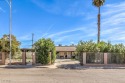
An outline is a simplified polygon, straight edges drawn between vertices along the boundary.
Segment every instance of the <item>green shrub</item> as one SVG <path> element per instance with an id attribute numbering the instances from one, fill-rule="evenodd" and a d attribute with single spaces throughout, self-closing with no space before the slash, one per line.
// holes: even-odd
<path id="1" fill-rule="evenodd" d="M 77 46 L 76 49 L 76 50 L 79 56 L 81 52 L 93 52 L 94 53 L 99 52 L 108 53 L 115 54 L 115 56 L 112 55 L 112 59 L 115 60 L 116 58 L 117 61 L 115 62 L 119 63 L 123 63 L 124 62 L 125 64 L 125 45 L 121 44 L 114 44 L 114 45 L 109 42 L 107 42 L 101 41 L 100 43 L 96 43 L 91 40 L 92 41 L 80 41 Z"/>
<path id="2" fill-rule="evenodd" d="M 39 40 L 34 44 L 35 46 L 36 54 L 38 62 L 42 64 L 48 64 L 52 63 L 53 64 L 55 62 L 56 54 L 54 42 L 50 39 L 47 39 L 43 38 Z M 50 57 L 50 53 L 51 51 L 51 55 Z"/>

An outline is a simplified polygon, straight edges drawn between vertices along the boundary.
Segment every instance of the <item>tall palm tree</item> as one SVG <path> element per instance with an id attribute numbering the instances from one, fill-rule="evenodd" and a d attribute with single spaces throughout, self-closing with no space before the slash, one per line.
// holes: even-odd
<path id="1" fill-rule="evenodd" d="M 99 44 L 100 40 L 100 15 L 101 17 L 100 12 L 100 7 L 104 4 L 105 0 L 93 0 L 93 5 L 97 7 L 98 7 L 98 39 L 97 41 Z"/>

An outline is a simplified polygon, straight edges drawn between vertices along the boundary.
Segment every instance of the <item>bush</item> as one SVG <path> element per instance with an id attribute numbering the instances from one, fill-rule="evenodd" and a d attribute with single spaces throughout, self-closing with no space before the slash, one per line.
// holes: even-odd
<path id="1" fill-rule="evenodd" d="M 107 42 L 101 41 L 100 43 L 96 43 L 92 41 L 80 41 L 77 46 L 76 49 L 76 50 L 79 56 L 81 52 L 93 52 L 91 53 L 101 52 L 106 53 L 104 52 L 109 53 L 111 53 L 112 54 L 112 58 L 118 60 L 117 62 L 119 63 L 123 63 L 124 62 L 125 64 L 125 45 L 121 44 L 114 44 L 114 45 L 109 42 Z M 114 56 L 113 55 L 113 54 L 117 54 Z"/>
<path id="2" fill-rule="evenodd" d="M 125 46 L 122 44 L 116 44 L 114 45 L 109 42 L 106 42 L 102 41 L 99 43 L 98 44 L 94 42 L 92 40 L 90 41 L 80 41 L 77 46 L 76 49 L 76 50 L 78 53 L 81 52 L 109 52 L 113 53 L 111 52 L 116 53 L 125 53 Z"/>
<path id="3" fill-rule="evenodd" d="M 35 46 L 36 54 L 38 62 L 42 64 L 48 64 L 52 63 L 53 64 L 54 63 L 56 58 L 56 54 L 54 42 L 50 39 L 47 39 L 43 38 L 39 40 L 34 44 Z M 50 57 L 50 53 L 51 51 L 51 55 Z"/>

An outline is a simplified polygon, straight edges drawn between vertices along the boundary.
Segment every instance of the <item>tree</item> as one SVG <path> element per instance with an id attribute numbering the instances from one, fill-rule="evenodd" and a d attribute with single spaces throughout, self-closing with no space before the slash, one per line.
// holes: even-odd
<path id="1" fill-rule="evenodd" d="M 54 42 L 50 39 L 49 39 L 41 38 L 43 39 L 39 39 L 36 43 L 35 41 L 34 47 L 35 45 L 36 55 L 39 63 L 43 64 L 47 64 L 51 63 L 49 62 L 54 63 L 56 58 L 56 54 Z M 50 57 L 50 53 L 51 51 L 51 55 Z"/>
<path id="2" fill-rule="evenodd" d="M 97 41 L 99 44 L 100 40 L 100 15 L 101 17 L 100 12 L 100 7 L 104 4 L 105 0 L 93 0 L 93 5 L 97 7 L 98 7 L 98 39 Z"/>
<path id="3" fill-rule="evenodd" d="M 0 40 L 0 51 L 9 53 L 10 49 L 9 50 L 10 43 L 9 39 L 9 35 L 5 35 L 7 34 L 3 35 L 3 36 Z M 12 47 L 11 52 L 12 50 L 12 56 L 15 55 L 15 52 L 19 51 L 20 42 L 18 41 L 17 40 L 15 36 L 13 35 L 11 35 L 12 39 L 11 37 L 12 41 L 11 39 L 12 43 Z"/>

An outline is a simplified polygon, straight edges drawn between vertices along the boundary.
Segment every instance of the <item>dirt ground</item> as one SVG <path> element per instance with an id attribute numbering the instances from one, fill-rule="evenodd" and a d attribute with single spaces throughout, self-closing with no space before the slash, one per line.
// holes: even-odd
<path id="1" fill-rule="evenodd" d="M 19 69 L 5 69 L 1 68 L 0 71 L 0 83 L 125 83 L 125 70 L 123 69 L 94 69 L 78 70 L 62 69 L 57 69 L 41 68 L 35 68 Z"/>
<path id="2" fill-rule="evenodd" d="M 0 70 L 0 83 L 125 83 L 125 69 L 105 69 L 97 68 L 99 69 L 91 68 L 76 69 L 68 68 L 62 68 L 54 67 L 50 68 L 38 67 L 39 68 L 35 67 L 16 68 L 18 67 L 12 68 L 7 68 L 1 67 Z M 56 60 L 56 64 L 52 66 L 66 65 L 68 66 L 71 65 L 73 66 L 76 65 L 78 66 L 78 62 L 77 61 L 67 60 Z M 70 65 L 67 65 L 68 63 Z"/>

